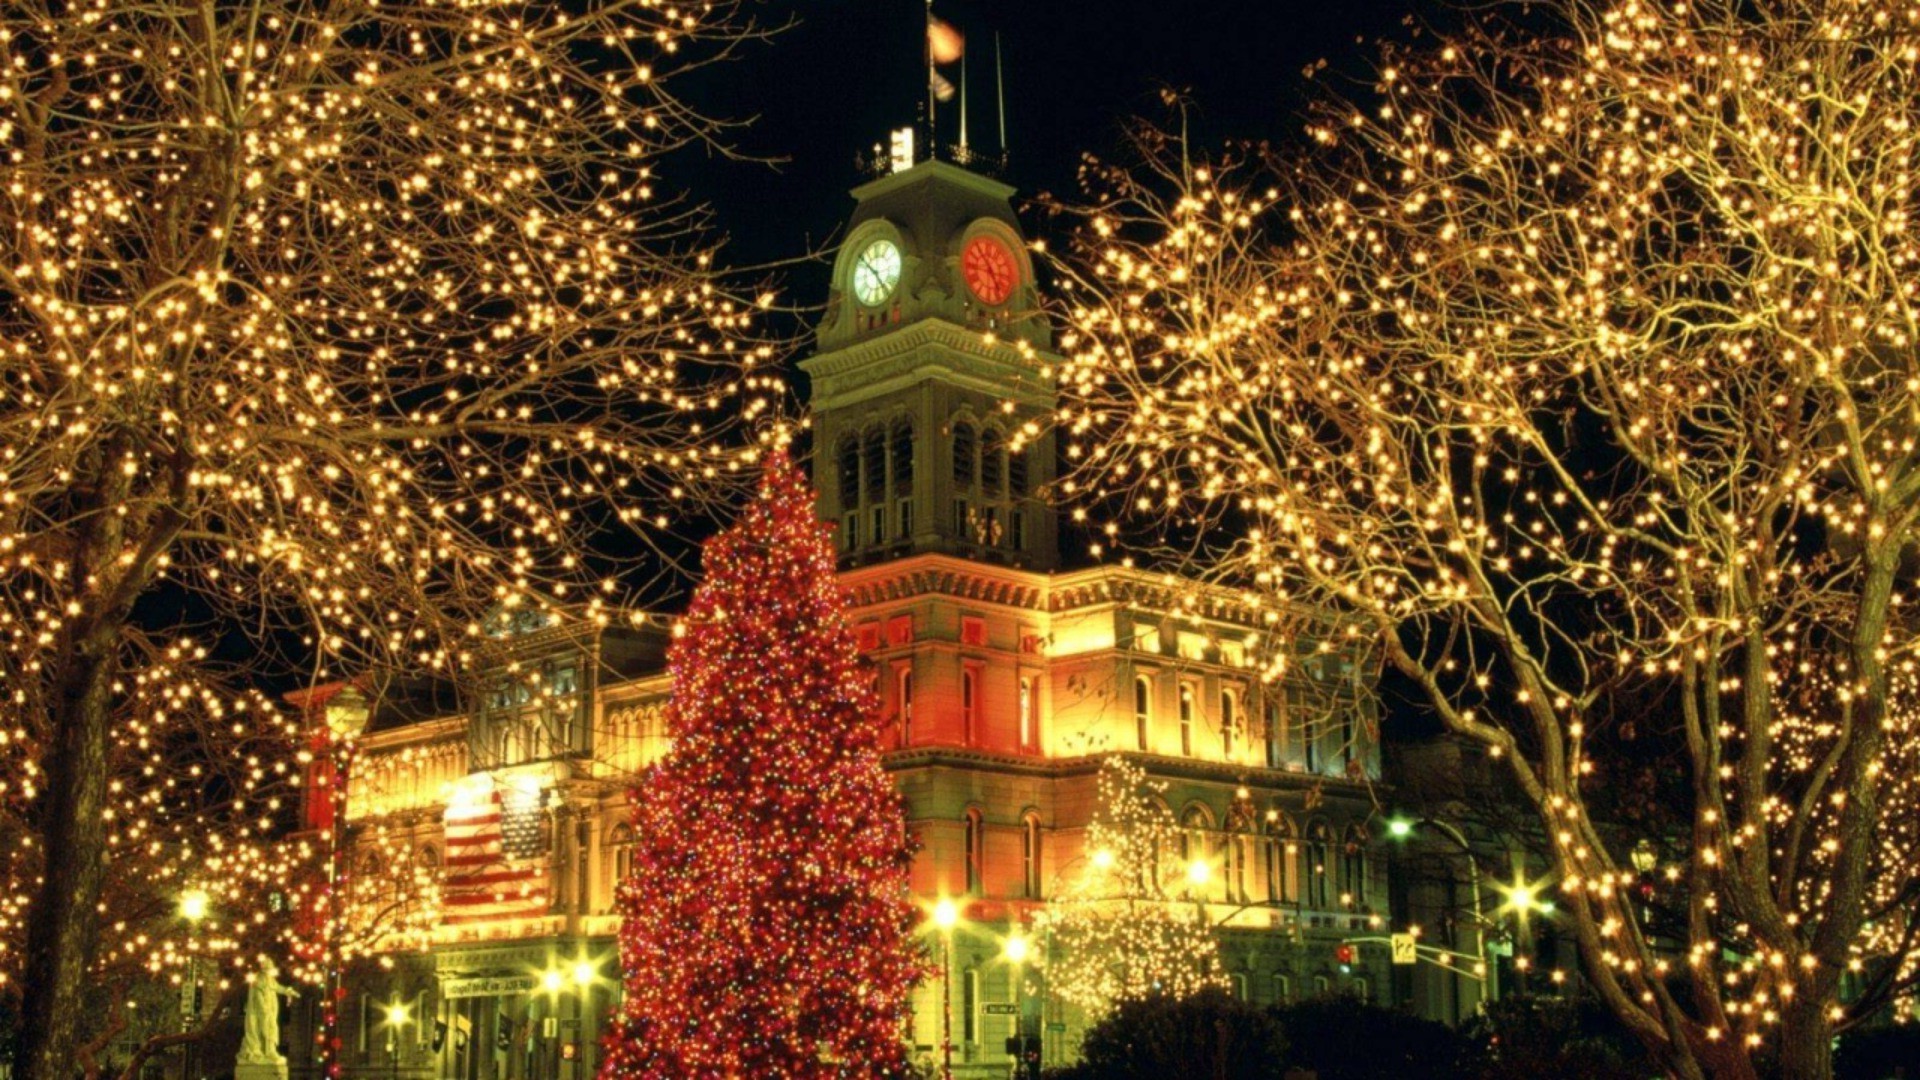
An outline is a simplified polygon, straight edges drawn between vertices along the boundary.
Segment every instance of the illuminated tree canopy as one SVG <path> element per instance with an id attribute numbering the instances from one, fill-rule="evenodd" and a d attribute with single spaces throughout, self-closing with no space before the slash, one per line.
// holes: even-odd
<path id="1" fill-rule="evenodd" d="M 1114 535 L 1201 536 L 1194 550 L 1156 552 L 1266 603 L 1282 598 L 1339 606 L 1372 628 L 1388 664 L 1448 726 L 1502 757 L 1551 837 L 1559 901 L 1595 989 L 1677 1076 L 1753 1077 L 1760 1054 L 1789 1077 L 1827 1076 L 1831 1035 L 1913 990 L 1920 870 L 1914 859 L 1913 600 L 1920 493 L 1920 239 L 1913 231 L 1920 150 L 1920 5 L 1887 0 L 1603 4 L 1574 0 L 1546 11 L 1504 12 L 1420 50 L 1388 50 L 1371 100 L 1326 109 L 1306 155 L 1267 171 L 1246 157 L 1193 166 L 1178 141 L 1145 133 L 1146 167 L 1100 170 L 1077 264 L 1061 419 L 1077 469 L 1071 486 Z M 1588 816 L 1614 696 L 1658 702 L 1644 722 L 1668 735 L 1689 796 L 1672 834 L 1650 837 L 1661 857 L 1651 883 L 1685 912 L 1679 942 L 1654 943 L 1642 927 L 1632 844 Z"/>
<path id="2" fill-rule="evenodd" d="M 1182 998 L 1209 986 L 1223 988 L 1228 985 L 1219 963 L 1217 938 L 1206 916 L 1184 899 L 1188 867 L 1173 856 L 1180 831 L 1162 796 L 1165 784 L 1149 780 L 1144 769 L 1119 754 L 1104 757 L 1098 777 L 1095 811 L 1088 827 L 1083 862 L 1044 914 L 1054 939 L 1047 979 L 1054 993 L 1100 1018 L 1123 1002 L 1158 994 Z"/>
<path id="3" fill-rule="evenodd" d="M 0 683 L 24 838 L 42 851 L 39 879 L 15 877 L 3 905 L 25 930 L 5 962 L 36 971 L 34 993 L 24 995 L 18 1076 L 64 1076 L 74 1057 L 80 988 L 98 973 L 102 898 L 115 838 L 162 825 L 117 820 L 123 774 L 109 767 L 149 699 L 175 697 L 166 714 L 215 708 L 264 732 L 285 722 L 238 686 L 380 670 L 457 671 L 487 609 L 552 600 L 605 619 L 686 502 L 740 466 L 727 431 L 780 389 L 757 371 L 753 301 L 732 298 L 717 275 L 696 208 L 660 191 L 655 162 L 674 147 L 711 138 L 714 127 L 666 89 L 666 77 L 759 33 L 731 3 L 666 8 L 650 0 L 563 4 L 222 0 L 218 3 L 21 0 L 0 14 L 0 636 Z M 210 647 L 241 641 L 248 660 L 239 674 L 204 665 L 188 634 Z"/>

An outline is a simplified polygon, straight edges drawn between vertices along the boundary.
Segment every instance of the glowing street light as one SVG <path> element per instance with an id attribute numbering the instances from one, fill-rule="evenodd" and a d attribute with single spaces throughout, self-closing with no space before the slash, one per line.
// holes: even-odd
<path id="1" fill-rule="evenodd" d="M 1003 946 L 1003 952 L 1005 957 L 1009 962 L 1017 965 L 1023 963 L 1029 955 L 1029 944 L 1025 937 L 1017 933 L 1007 939 Z"/>
<path id="2" fill-rule="evenodd" d="M 210 896 L 203 890 L 195 888 L 187 890 L 181 894 L 178 903 L 178 914 L 190 924 L 197 924 L 208 916 L 210 908 Z"/>
<path id="3" fill-rule="evenodd" d="M 597 979 L 597 967 L 592 961 L 583 959 L 578 961 L 573 965 L 572 972 L 573 980 L 576 986 L 583 987 L 589 986 Z"/>
<path id="4" fill-rule="evenodd" d="M 933 908 L 932 920 L 941 933 L 942 941 L 942 1080 L 952 1080 L 951 997 L 951 956 L 952 932 L 959 920 L 959 908 L 951 898 L 941 897 Z"/>
<path id="5" fill-rule="evenodd" d="M 404 1029 L 411 1019 L 410 1009 L 406 1003 L 393 999 L 384 1008 L 385 1021 L 388 1029 L 387 1040 L 387 1048 L 389 1052 L 391 1075 L 397 1078 L 399 1051 Z"/>
<path id="6" fill-rule="evenodd" d="M 1194 859 L 1187 865 L 1186 874 L 1188 883 L 1195 888 L 1204 888 L 1210 880 L 1212 872 L 1210 864 L 1205 859 Z"/>

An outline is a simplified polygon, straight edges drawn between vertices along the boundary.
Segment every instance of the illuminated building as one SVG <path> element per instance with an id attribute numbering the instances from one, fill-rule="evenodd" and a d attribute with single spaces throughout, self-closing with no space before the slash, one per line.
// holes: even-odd
<path id="1" fill-rule="evenodd" d="M 1367 826 L 1378 765 L 1369 663 L 1322 612 L 1250 610 L 1226 593 L 1127 567 L 1059 568 L 1059 523 L 1043 495 L 1055 476 L 1048 366 L 1052 344 L 1007 186 L 943 162 L 926 162 L 859 187 L 815 353 L 801 364 L 812 379 L 813 471 L 823 517 L 837 525 L 853 626 L 877 678 L 889 754 L 919 845 L 914 891 L 957 902 L 949 986 L 956 1076 L 1005 1076 L 1014 1005 L 1056 1063 L 1084 1020 L 1046 989 L 1046 938 L 1034 919 L 1082 863 L 1099 754 L 1125 752 L 1147 767 L 1181 827 L 1176 858 L 1206 861 L 1205 881 L 1169 898 L 1222 927 L 1222 958 L 1233 991 L 1259 1003 L 1323 992 L 1385 993 L 1386 946 L 1366 943 L 1342 966 L 1337 945 L 1386 935 L 1386 874 Z M 592 1075 L 598 1032 L 615 994 L 613 884 L 627 866 L 626 792 L 641 766 L 660 756 L 666 622 L 602 629 L 502 619 L 492 640 L 494 675 L 467 710 L 375 713 L 348 801 L 353 821 L 386 820 L 416 863 L 440 869 L 443 883 L 436 924 L 416 944 L 350 972 L 341 1038 L 347 1074 L 571 1080 Z M 916 1058 L 936 1059 L 942 1039 L 941 987 L 929 984 L 916 998 L 911 1034 Z M 1015 1004 L 1002 944 L 1020 926 L 1033 940 L 1028 995 Z M 414 1022 L 393 1030 L 382 1009 L 398 1000 Z"/>

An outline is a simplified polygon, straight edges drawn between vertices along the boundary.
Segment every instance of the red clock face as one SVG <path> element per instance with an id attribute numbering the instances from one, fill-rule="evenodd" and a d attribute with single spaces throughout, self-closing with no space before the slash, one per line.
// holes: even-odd
<path id="1" fill-rule="evenodd" d="M 1005 303 L 1011 295 L 1018 276 L 1018 270 L 1013 254 L 1004 243 L 995 237 L 982 235 L 970 240 L 963 250 L 962 269 L 967 285 L 979 300 L 988 305 L 996 306 Z"/>

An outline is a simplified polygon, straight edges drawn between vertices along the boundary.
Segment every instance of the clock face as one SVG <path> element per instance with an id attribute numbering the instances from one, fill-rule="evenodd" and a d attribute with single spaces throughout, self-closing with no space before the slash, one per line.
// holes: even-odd
<path id="1" fill-rule="evenodd" d="M 1001 240 L 989 235 L 981 235 L 968 242 L 962 254 L 962 269 L 967 286 L 985 304 L 995 306 L 1005 303 L 1011 295 L 1018 276 L 1018 270 L 1013 254 Z"/>
<path id="2" fill-rule="evenodd" d="M 890 296 L 898 283 L 902 266 L 901 253 L 897 246 L 885 239 L 878 239 L 866 246 L 858 255 L 852 273 L 852 283 L 854 294 L 860 303 L 870 306 L 878 306 Z"/>

